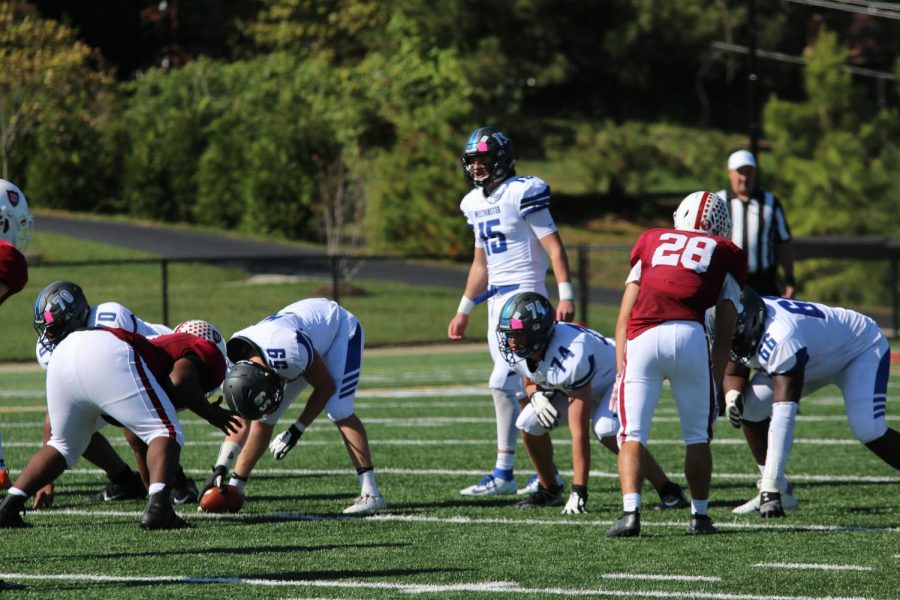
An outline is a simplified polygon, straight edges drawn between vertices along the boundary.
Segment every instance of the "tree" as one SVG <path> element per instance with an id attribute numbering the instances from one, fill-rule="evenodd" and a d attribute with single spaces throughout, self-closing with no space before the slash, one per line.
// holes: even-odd
<path id="1" fill-rule="evenodd" d="M 103 86 L 106 80 L 103 74 L 91 68 L 93 53 L 89 47 L 78 41 L 72 29 L 53 21 L 40 19 L 28 4 L 21 2 L 5 2 L 0 5 L 0 166 L 3 178 L 9 178 L 10 155 L 18 143 L 30 135 L 41 121 L 51 115 L 58 117 L 66 115 L 73 116 L 72 111 L 85 111 L 75 116 L 89 121 L 90 102 L 97 89 Z"/>

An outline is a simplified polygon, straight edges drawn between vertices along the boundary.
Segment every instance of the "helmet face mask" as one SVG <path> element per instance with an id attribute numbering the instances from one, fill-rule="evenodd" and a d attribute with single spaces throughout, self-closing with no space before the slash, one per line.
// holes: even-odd
<path id="1" fill-rule="evenodd" d="M 719 196 L 710 192 L 700 191 L 686 196 L 673 214 L 674 227 L 679 230 L 711 234 L 727 238 L 731 236 L 732 223 L 728 208 L 727 202 Z"/>
<path id="2" fill-rule="evenodd" d="M 79 285 L 66 281 L 57 281 L 46 286 L 37 296 L 34 306 L 34 318 L 33 325 L 39 336 L 39 341 L 44 348 L 51 351 L 66 337 L 73 331 L 87 326 L 91 307 Z"/>
<path id="3" fill-rule="evenodd" d="M 474 188 L 480 187 L 484 188 L 495 182 L 502 181 L 514 173 L 515 161 L 515 152 L 512 142 L 508 136 L 500 130 L 485 127 L 478 129 L 470 135 L 461 158 L 467 183 Z"/>
<path id="4" fill-rule="evenodd" d="M 33 230 L 33 218 L 28 208 L 28 203 L 24 195 L 18 187 L 7 181 L 0 179 L 0 239 L 12 244 L 19 250 L 24 252 L 30 241 Z"/>
<path id="5" fill-rule="evenodd" d="M 541 295 L 533 292 L 525 292 L 512 297 L 506 302 L 501 310 L 496 332 L 501 353 L 509 364 L 513 365 L 520 361 L 544 350 L 555 328 L 555 312 L 549 301 Z"/>
<path id="6" fill-rule="evenodd" d="M 248 360 L 238 360 L 226 376 L 222 385 L 223 395 L 229 408 L 249 420 L 257 420 L 275 411 L 283 400 L 284 382 L 275 372 L 255 362 Z"/>
<path id="7" fill-rule="evenodd" d="M 751 288 L 745 287 L 741 296 L 741 302 L 742 306 L 739 312 L 731 347 L 731 361 L 746 364 L 755 354 L 765 331 L 765 324 L 767 313 L 766 305 L 760 296 Z"/>

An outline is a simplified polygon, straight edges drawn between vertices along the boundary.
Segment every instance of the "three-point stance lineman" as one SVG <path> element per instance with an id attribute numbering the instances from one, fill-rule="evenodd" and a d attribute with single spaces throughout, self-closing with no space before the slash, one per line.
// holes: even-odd
<path id="1" fill-rule="evenodd" d="M 354 315 L 334 302 L 323 297 L 296 302 L 255 324 L 235 333 L 227 343 L 228 358 L 236 364 L 223 387 L 224 398 L 245 418 L 258 419 L 237 433 L 226 437 L 206 486 L 224 489 L 231 485 L 240 494 L 255 465 L 268 448 L 276 460 L 283 460 L 323 409 L 338 428 L 358 475 L 361 491 L 354 503 L 342 512 L 349 514 L 370 513 L 385 508 L 387 504 L 377 485 L 365 427 L 354 411 L 354 399 L 359 380 L 364 342 L 363 328 Z M 281 434 L 272 439 L 276 423 L 308 384 L 313 388 L 299 417 Z M 272 389 L 271 378 L 277 379 L 277 387 L 283 387 L 283 402 L 266 410 L 254 405 L 254 400 L 267 401 L 257 391 Z M 235 469 L 229 481 L 225 478 L 232 463 Z M 229 510 L 238 511 L 241 506 L 231 506 Z"/>

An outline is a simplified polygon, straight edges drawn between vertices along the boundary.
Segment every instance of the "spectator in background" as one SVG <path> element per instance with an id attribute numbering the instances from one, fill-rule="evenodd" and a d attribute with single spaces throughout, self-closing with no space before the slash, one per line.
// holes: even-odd
<path id="1" fill-rule="evenodd" d="M 730 155 L 727 164 L 730 183 L 729 189 L 719 191 L 718 195 L 727 201 L 733 225 L 731 236 L 732 241 L 746 252 L 748 264 L 748 285 L 763 296 L 775 296 L 794 297 L 796 286 L 791 233 L 782 206 L 776 196 L 757 187 L 757 163 L 753 154 L 745 150 L 738 150 Z M 784 287 L 779 284 L 777 269 L 780 264 Z"/>

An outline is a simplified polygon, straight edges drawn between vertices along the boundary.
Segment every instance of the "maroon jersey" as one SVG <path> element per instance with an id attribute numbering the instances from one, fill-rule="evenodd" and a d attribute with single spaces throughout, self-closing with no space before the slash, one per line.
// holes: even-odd
<path id="1" fill-rule="evenodd" d="M 117 328 L 105 329 L 133 347 L 135 351 L 145 362 L 158 381 L 165 381 L 169 376 L 177 360 L 193 354 L 199 358 L 203 368 L 200 369 L 201 386 L 204 392 L 210 392 L 220 385 L 224 378 L 226 365 L 224 358 L 214 343 L 192 334 L 182 333 L 167 334 L 149 339 L 137 333 Z"/>
<path id="2" fill-rule="evenodd" d="M 8 297 L 22 290 L 25 286 L 28 279 L 27 264 L 24 255 L 14 246 L 3 240 L 0 240 L 0 281 L 9 288 L 8 292 L 0 298 L 0 304 Z"/>
<path id="3" fill-rule="evenodd" d="M 716 304 L 727 274 L 731 274 L 742 288 L 746 283 L 747 263 L 744 251 L 728 239 L 710 234 L 669 229 L 651 229 L 641 235 L 632 249 L 631 266 L 640 263 L 640 289 L 627 326 L 627 339 L 632 339 L 645 330 L 667 321 L 686 320 L 704 323 L 705 310 Z"/>

